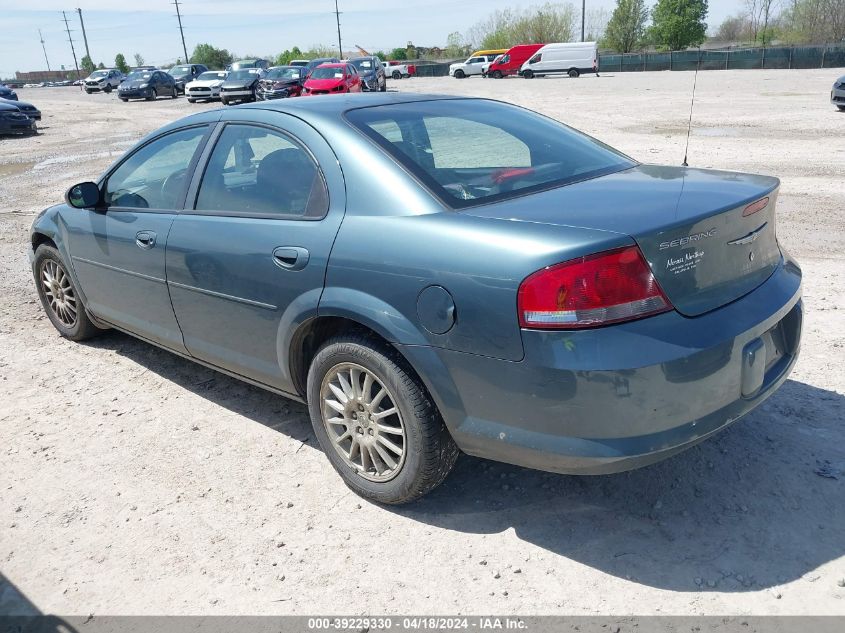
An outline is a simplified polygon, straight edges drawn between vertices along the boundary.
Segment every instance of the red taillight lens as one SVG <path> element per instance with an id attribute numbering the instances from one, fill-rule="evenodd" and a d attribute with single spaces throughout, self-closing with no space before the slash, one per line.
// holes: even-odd
<path id="1" fill-rule="evenodd" d="M 743 217 L 746 217 L 755 213 L 763 209 L 767 206 L 770 198 L 766 197 L 755 202 L 750 204 L 744 209 L 743 213 Z"/>
<path id="2" fill-rule="evenodd" d="M 671 304 L 660 288 L 641 252 L 635 245 L 587 256 L 549 267 L 534 273 L 523 281 L 518 292 L 519 325 L 524 328 L 545 329 L 573 329 L 596 326 L 636 319 L 670 310 Z"/>

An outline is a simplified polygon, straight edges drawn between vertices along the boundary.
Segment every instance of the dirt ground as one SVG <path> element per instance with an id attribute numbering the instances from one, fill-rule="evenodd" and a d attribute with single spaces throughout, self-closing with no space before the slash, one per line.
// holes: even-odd
<path id="1" fill-rule="evenodd" d="M 845 116 L 829 105 L 829 89 L 840 71 L 712 71 L 699 74 L 689 164 L 775 175 L 783 180 L 778 217 L 780 241 L 804 266 L 806 317 L 801 359 L 787 384 L 760 408 L 719 436 L 661 464 L 621 475 L 581 478 L 546 474 L 463 456 L 445 484 L 416 505 L 388 509 L 364 502 L 346 489 L 316 447 L 305 408 L 114 332 L 83 345 L 67 342 L 56 334 L 38 304 L 26 254 L 29 225 L 37 211 L 60 200 L 68 185 L 95 177 L 141 135 L 203 106 L 180 100 L 121 104 L 114 95 L 86 95 L 69 88 L 19 90 L 20 99 L 37 104 L 45 114 L 38 137 L 0 139 L 0 613 L 117 614 L 486 614 L 845 614 L 845 220 Z M 390 89 L 489 96 L 532 107 L 596 136 L 645 162 L 681 164 L 694 74 L 670 72 L 537 80 L 419 79 L 390 82 Z"/>

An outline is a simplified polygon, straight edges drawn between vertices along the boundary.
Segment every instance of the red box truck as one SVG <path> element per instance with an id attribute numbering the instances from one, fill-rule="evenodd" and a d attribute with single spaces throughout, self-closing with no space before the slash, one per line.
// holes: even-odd
<path id="1" fill-rule="evenodd" d="M 486 76 L 494 78 L 501 78 L 510 75 L 517 75 L 523 63 L 533 56 L 544 44 L 529 44 L 527 45 L 518 45 L 511 48 L 503 55 L 490 65 L 486 72 Z"/>

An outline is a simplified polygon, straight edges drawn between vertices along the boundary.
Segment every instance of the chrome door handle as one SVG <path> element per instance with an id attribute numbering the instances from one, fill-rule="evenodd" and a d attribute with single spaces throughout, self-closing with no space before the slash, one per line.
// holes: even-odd
<path id="1" fill-rule="evenodd" d="M 149 231 L 141 231 L 136 234 L 136 245 L 140 248 L 146 250 L 150 249 L 154 247 L 156 242 L 156 233 Z"/>
<path id="2" fill-rule="evenodd" d="M 307 249 L 300 247 L 286 247 L 277 247 L 273 252 L 273 260 L 276 265 L 283 269 L 295 271 L 302 270 L 308 263 L 310 256 Z"/>

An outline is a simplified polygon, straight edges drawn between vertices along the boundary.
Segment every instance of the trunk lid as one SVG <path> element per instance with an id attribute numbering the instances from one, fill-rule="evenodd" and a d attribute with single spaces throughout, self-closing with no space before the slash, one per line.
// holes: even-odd
<path id="1" fill-rule="evenodd" d="M 641 165 L 618 173 L 494 204 L 484 205 L 463 211 L 477 216 L 602 230 L 626 234 L 633 238 L 645 256 L 656 279 L 676 309 L 685 316 L 697 316 L 738 299 L 759 286 L 773 273 L 781 258 L 775 231 L 775 210 L 779 181 L 770 177 L 707 170 Z M 746 206 L 767 197 L 768 202 L 753 214 L 743 216 Z"/>

